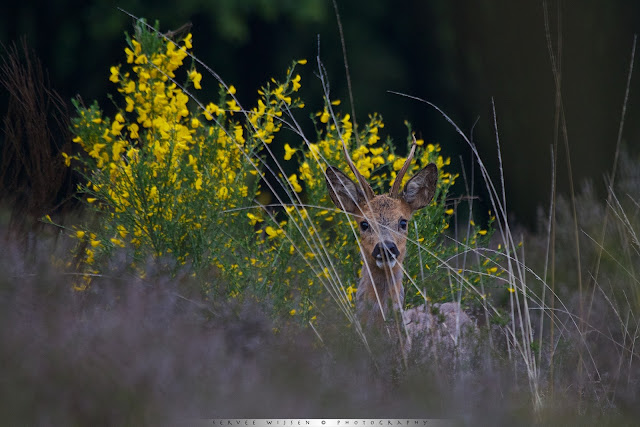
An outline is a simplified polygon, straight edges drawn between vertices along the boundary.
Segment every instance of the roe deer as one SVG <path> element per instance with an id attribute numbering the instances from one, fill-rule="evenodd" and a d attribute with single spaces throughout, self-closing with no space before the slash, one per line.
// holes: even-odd
<path id="1" fill-rule="evenodd" d="M 402 280 L 404 271 L 402 266 L 405 256 L 408 225 L 413 213 L 429 204 L 435 194 L 438 172 L 435 164 L 430 163 L 411 178 L 400 193 L 401 182 L 410 165 L 416 146 L 415 141 L 410 153 L 395 180 L 389 194 L 375 195 L 371 187 L 352 162 L 344 144 L 343 148 L 348 163 L 358 182 L 353 181 L 337 168 L 330 166 L 326 169 L 327 186 L 333 203 L 340 209 L 355 216 L 359 225 L 361 255 L 364 263 L 356 295 L 356 311 L 364 325 L 380 324 L 388 317 L 392 310 L 401 310 L 404 300 L 404 291 Z"/>

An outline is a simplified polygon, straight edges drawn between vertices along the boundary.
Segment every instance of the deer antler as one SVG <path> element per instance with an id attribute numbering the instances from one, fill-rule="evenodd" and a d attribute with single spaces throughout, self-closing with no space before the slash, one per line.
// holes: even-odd
<path id="1" fill-rule="evenodd" d="M 375 195 L 371 187 L 364 176 L 362 176 L 352 161 L 348 151 L 346 145 L 345 141 L 341 138 L 344 153 L 348 164 L 350 168 L 356 177 L 360 185 L 362 190 L 365 194 L 366 200 L 374 199 Z"/>
<path id="2" fill-rule="evenodd" d="M 411 150 L 403 166 L 397 175 L 397 176 L 390 191 L 390 196 L 393 198 L 397 198 L 400 187 L 404 176 L 410 165 L 414 155 L 417 146 L 417 142 L 414 135 L 413 138 L 413 142 Z"/>

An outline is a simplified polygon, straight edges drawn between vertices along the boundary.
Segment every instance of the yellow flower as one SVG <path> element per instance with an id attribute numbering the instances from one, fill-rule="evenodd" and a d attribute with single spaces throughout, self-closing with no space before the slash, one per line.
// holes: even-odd
<path id="1" fill-rule="evenodd" d="M 111 238 L 110 241 L 116 246 L 123 247 L 126 245 L 122 241 L 116 238 Z"/>
<path id="2" fill-rule="evenodd" d="M 127 63 L 133 63 L 134 59 L 134 52 L 130 50 L 132 49 L 126 48 L 125 49 L 125 53 L 127 56 Z"/>
<path id="3" fill-rule="evenodd" d="M 234 127 L 234 131 L 235 137 L 237 142 L 242 143 L 246 142 L 243 136 L 243 129 L 241 125 L 237 125 Z"/>
<path id="4" fill-rule="evenodd" d="M 376 156 L 371 159 L 371 162 L 374 166 L 379 165 L 384 165 L 385 163 L 385 161 L 383 157 L 381 156 Z"/>
<path id="5" fill-rule="evenodd" d="M 290 145 L 287 142 L 284 147 L 285 148 L 285 152 L 284 159 L 286 161 L 291 160 L 291 159 L 293 155 L 297 150 L 298 149 L 292 149 Z"/>
<path id="6" fill-rule="evenodd" d="M 384 150 L 382 147 L 377 147 L 379 148 L 370 148 L 370 153 L 374 156 L 378 156 L 382 154 Z"/>
<path id="7" fill-rule="evenodd" d="M 296 193 L 298 193 L 302 192 L 302 188 L 298 182 L 296 174 L 292 174 L 289 178 L 289 181 L 293 189 Z"/>
<path id="8" fill-rule="evenodd" d="M 293 309 L 288 313 L 292 316 L 294 316 L 296 314 L 296 310 L 294 309 Z"/>
<path id="9" fill-rule="evenodd" d="M 347 297 L 349 301 L 352 301 L 353 297 L 353 294 L 358 290 L 350 285 L 346 290 Z"/>
<path id="10" fill-rule="evenodd" d="M 231 113 L 233 116 L 233 112 L 236 111 L 241 111 L 241 109 L 236 102 L 235 98 L 227 102 L 228 109 Z"/>
<path id="11" fill-rule="evenodd" d="M 196 89 L 201 89 L 201 83 L 202 75 L 199 73 L 194 69 L 189 74 L 189 78 L 193 81 L 195 90 Z"/>
<path id="12" fill-rule="evenodd" d="M 301 84 L 299 83 L 301 79 L 301 77 L 298 73 L 298 76 L 297 74 L 293 80 L 292 78 L 293 87 L 292 89 L 295 93 L 301 86 Z"/>
<path id="13" fill-rule="evenodd" d="M 247 217 L 249 218 L 249 222 L 252 226 L 256 224 L 258 222 L 262 222 L 263 220 L 255 215 L 251 213 L 247 213 Z"/>
<path id="14" fill-rule="evenodd" d="M 128 126 L 129 134 L 129 135 L 131 139 L 135 139 L 139 138 L 139 133 L 138 135 L 139 127 L 137 124 L 133 123 L 132 124 Z"/>
<path id="15" fill-rule="evenodd" d="M 65 165 L 68 167 L 70 166 L 72 157 L 63 152 L 62 153 L 61 152 L 62 156 L 63 156 Z"/>
<path id="16" fill-rule="evenodd" d="M 184 44 L 187 49 L 191 49 L 192 47 L 192 35 L 190 32 L 183 40 Z"/>
<path id="17" fill-rule="evenodd" d="M 135 82 L 133 81 L 129 81 L 125 87 L 124 89 L 124 93 L 126 94 L 130 94 L 134 92 L 135 92 L 136 88 Z"/>
<path id="18" fill-rule="evenodd" d="M 309 145 L 308 143 L 309 152 L 315 159 L 319 159 L 319 148 L 318 144 L 316 144 L 310 143 Z"/>
<path id="19" fill-rule="evenodd" d="M 229 193 L 229 191 L 227 187 L 222 187 L 218 189 L 217 195 L 219 199 L 223 200 L 227 198 Z"/>
<path id="20" fill-rule="evenodd" d="M 117 140 L 112 146 L 112 149 L 113 161 L 118 161 L 120 158 L 121 153 L 125 151 L 125 141 L 121 140 Z"/>
<path id="21" fill-rule="evenodd" d="M 325 108 L 321 115 L 320 116 L 320 122 L 323 123 L 328 123 L 330 117 L 329 113 L 326 108 Z"/>
<path id="22" fill-rule="evenodd" d="M 148 59 L 146 55 L 139 55 L 134 61 L 135 64 L 146 64 L 148 63 Z"/>
<path id="23" fill-rule="evenodd" d="M 393 170 L 395 171 L 399 171 L 402 167 L 403 166 L 406 159 L 400 157 L 396 159 L 393 164 Z"/>
<path id="24" fill-rule="evenodd" d="M 122 238 L 125 238 L 127 236 L 128 232 L 122 225 L 118 225 L 117 228 L 118 232 Z"/>
<path id="25" fill-rule="evenodd" d="M 84 231 L 80 230 L 79 229 L 76 233 L 76 237 L 79 239 L 85 238 L 84 237 L 86 233 Z"/>
<path id="26" fill-rule="evenodd" d="M 107 146 L 105 145 L 107 144 L 100 143 L 96 143 L 95 145 L 94 143 L 93 149 L 88 153 L 91 157 L 96 158 L 96 159 L 101 158 L 100 151 Z"/>
<path id="27" fill-rule="evenodd" d="M 380 139 L 380 138 L 377 133 L 373 133 L 368 137 L 367 142 L 369 145 L 373 145 L 379 141 Z M 381 150 L 383 149 L 381 148 L 380 148 Z M 377 131 L 377 128 L 376 129 Z"/>
<path id="28" fill-rule="evenodd" d="M 116 120 L 114 120 L 114 122 L 112 124 L 111 133 L 115 136 L 116 136 L 120 135 L 121 131 L 124 126 L 123 124 Z"/>
<path id="29" fill-rule="evenodd" d="M 130 41 L 134 48 L 134 51 L 135 55 L 139 55 L 141 52 L 141 45 L 137 40 L 133 39 Z"/>
<path id="30" fill-rule="evenodd" d="M 126 96 L 125 101 L 127 105 L 125 109 L 125 111 L 130 112 L 132 112 L 134 108 L 134 100 L 129 97 L 127 97 Z"/>
<path id="31" fill-rule="evenodd" d="M 453 215 L 454 211 L 455 210 L 451 208 L 446 210 L 445 209 L 445 214 L 448 215 Z"/>
<path id="32" fill-rule="evenodd" d="M 158 200 L 158 191 L 157 186 L 153 185 L 150 189 L 149 191 L 148 198 L 152 201 L 154 201 Z"/>
<path id="33" fill-rule="evenodd" d="M 219 108 L 216 104 L 210 103 L 206 106 L 204 113 L 206 119 L 209 120 L 213 120 L 213 116 L 212 115 L 213 113 L 219 116 L 223 114 L 223 110 Z"/>
<path id="34" fill-rule="evenodd" d="M 266 234 L 268 235 L 270 239 L 275 238 L 279 236 L 283 236 L 284 234 L 283 230 L 279 229 L 275 229 L 275 228 L 271 226 L 267 226 L 265 230 Z"/>
<path id="35" fill-rule="evenodd" d="M 310 166 L 307 162 L 303 162 L 299 169 L 301 177 L 302 180 L 307 181 L 310 186 L 312 186 L 313 181 L 313 177 Z"/>
<path id="36" fill-rule="evenodd" d="M 111 74 L 109 80 L 114 83 L 117 83 L 119 80 L 119 68 L 115 66 L 113 66 L 110 68 L 110 72 Z"/>
<path id="37" fill-rule="evenodd" d="M 275 97 L 283 101 L 287 104 L 291 104 L 291 97 L 283 95 L 284 90 L 284 86 L 280 86 L 272 93 L 276 96 Z"/>

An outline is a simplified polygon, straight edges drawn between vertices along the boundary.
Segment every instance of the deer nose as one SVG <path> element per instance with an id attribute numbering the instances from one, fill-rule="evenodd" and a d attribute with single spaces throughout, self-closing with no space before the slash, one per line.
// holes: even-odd
<path id="1" fill-rule="evenodd" d="M 372 255 L 375 259 L 378 266 L 379 267 L 387 263 L 392 267 L 395 265 L 396 259 L 400 253 L 395 243 L 388 241 L 384 241 L 375 245 Z"/>

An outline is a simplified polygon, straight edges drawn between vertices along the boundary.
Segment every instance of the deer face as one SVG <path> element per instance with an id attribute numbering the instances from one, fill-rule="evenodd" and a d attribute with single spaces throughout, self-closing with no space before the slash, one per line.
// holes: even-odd
<path id="1" fill-rule="evenodd" d="M 362 254 L 370 269 L 391 270 L 397 265 L 402 264 L 406 253 L 406 244 L 408 225 L 413 212 L 428 205 L 435 194 L 437 178 L 437 167 L 433 164 L 429 164 L 408 181 L 401 193 L 398 195 L 396 184 L 389 195 L 375 195 L 366 181 L 360 180 L 357 184 L 338 169 L 330 166 L 326 171 L 327 186 L 333 203 L 340 209 L 355 216 L 358 222 L 361 240 Z M 396 180 L 401 180 L 403 175 L 399 174 Z"/>

